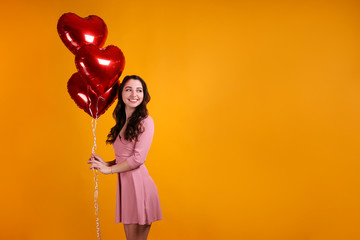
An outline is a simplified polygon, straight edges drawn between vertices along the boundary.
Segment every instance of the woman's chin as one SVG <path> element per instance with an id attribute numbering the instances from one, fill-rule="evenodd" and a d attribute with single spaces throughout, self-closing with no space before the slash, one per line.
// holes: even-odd
<path id="1" fill-rule="evenodd" d="M 129 108 L 135 108 L 141 104 L 135 103 L 128 103 L 125 105 Z"/>

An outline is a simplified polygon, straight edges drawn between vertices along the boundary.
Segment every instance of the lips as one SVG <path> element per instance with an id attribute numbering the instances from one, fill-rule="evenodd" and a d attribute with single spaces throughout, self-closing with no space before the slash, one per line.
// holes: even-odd
<path id="1" fill-rule="evenodd" d="M 140 99 L 128 99 L 130 102 L 135 103 Z"/>

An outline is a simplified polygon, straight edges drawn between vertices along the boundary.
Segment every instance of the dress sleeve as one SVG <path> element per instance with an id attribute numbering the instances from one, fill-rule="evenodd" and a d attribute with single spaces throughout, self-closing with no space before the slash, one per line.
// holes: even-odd
<path id="1" fill-rule="evenodd" d="M 154 124 L 153 120 L 149 115 L 147 118 L 143 120 L 144 133 L 139 134 L 137 143 L 135 141 L 134 151 L 132 155 L 128 158 L 126 160 L 129 166 L 133 169 L 137 168 L 145 162 L 147 155 L 151 145 L 154 133 Z"/>

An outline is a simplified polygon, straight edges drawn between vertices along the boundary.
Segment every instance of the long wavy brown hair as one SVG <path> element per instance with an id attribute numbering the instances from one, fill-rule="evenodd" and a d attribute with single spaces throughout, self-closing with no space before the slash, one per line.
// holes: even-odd
<path id="1" fill-rule="evenodd" d="M 112 144 L 114 143 L 126 121 L 125 104 L 122 99 L 122 92 L 125 85 L 127 81 L 131 79 L 138 80 L 141 82 L 143 90 L 143 96 L 144 94 L 143 100 L 139 106 L 137 106 L 135 110 L 131 116 L 128 121 L 127 127 L 125 131 L 124 138 L 129 141 L 138 140 L 138 135 L 144 131 L 142 127 L 140 122 L 148 116 L 148 111 L 146 105 L 150 100 L 150 96 L 145 81 L 137 75 L 129 75 L 125 76 L 119 87 L 118 92 L 118 96 L 117 94 L 118 101 L 113 113 L 113 116 L 116 122 L 115 126 L 111 128 L 110 132 L 107 137 L 106 144 Z"/>

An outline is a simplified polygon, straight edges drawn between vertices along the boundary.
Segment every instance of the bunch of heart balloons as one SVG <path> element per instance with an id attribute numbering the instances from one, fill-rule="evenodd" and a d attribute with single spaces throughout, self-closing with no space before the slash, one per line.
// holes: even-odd
<path id="1" fill-rule="evenodd" d="M 93 118 L 97 119 L 109 108 L 116 98 L 119 85 L 118 79 L 123 71 L 125 63 L 125 59 L 121 50 L 117 47 L 112 45 L 102 48 L 106 40 L 108 31 L 105 23 L 100 17 L 93 15 L 83 18 L 73 13 L 65 13 L 58 19 L 57 29 L 59 36 L 65 45 L 75 56 L 75 64 L 78 71 L 72 75 L 67 84 L 68 92 L 79 108 L 83 109 L 87 113 Z"/>

